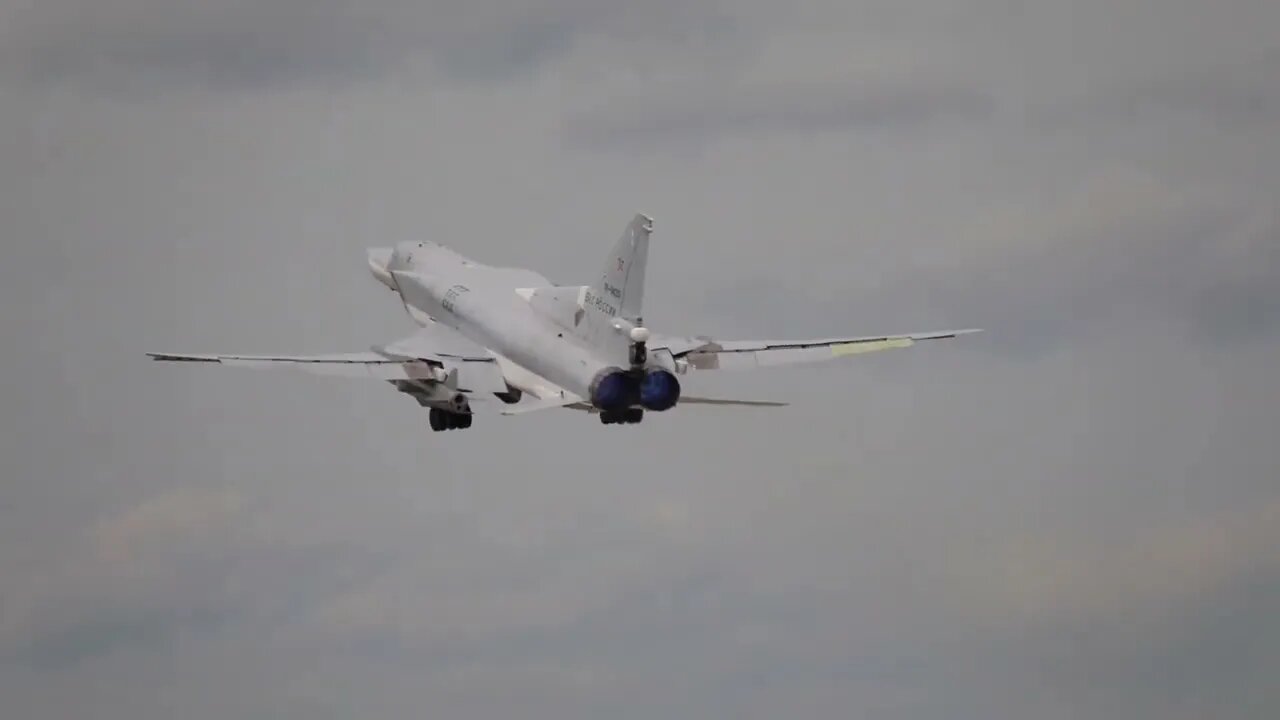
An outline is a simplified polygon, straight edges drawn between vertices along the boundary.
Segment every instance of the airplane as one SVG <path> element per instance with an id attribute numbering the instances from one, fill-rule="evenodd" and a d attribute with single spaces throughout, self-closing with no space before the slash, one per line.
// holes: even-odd
<path id="1" fill-rule="evenodd" d="M 145 353 L 155 361 L 205 363 L 254 368 L 287 368 L 319 374 L 384 380 L 429 410 L 429 427 L 435 432 L 471 428 L 476 407 L 494 406 L 505 416 L 564 407 L 597 415 L 604 425 L 640 424 L 648 413 L 662 413 L 682 405 L 778 407 L 782 402 L 709 398 L 684 395 L 679 377 L 695 372 L 763 368 L 830 360 L 978 332 L 974 329 L 924 333 L 803 340 L 718 340 L 705 336 L 679 336 L 651 332 L 642 318 L 645 278 L 653 219 L 640 212 L 629 222 L 595 281 L 587 285 L 556 285 L 534 270 L 486 265 L 436 242 L 414 241 L 366 250 L 369 269 L 375 278 L 392 291 L 419 329 L 409 336 L 362 352 L 321 355 L 261 355 Z"/>

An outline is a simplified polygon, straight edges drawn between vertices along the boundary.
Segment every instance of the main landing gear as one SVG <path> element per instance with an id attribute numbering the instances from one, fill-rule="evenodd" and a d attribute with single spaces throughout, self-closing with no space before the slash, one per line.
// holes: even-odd
<path id="1" fill-rule="evenodd" d="M 437 432 L 458 429 L 465 429 L 471 427 L 473 416 L 469 413 L 459 413 L 442 410 L 438 408 L 431 408 L 429 412 L 429 423 L 432 430 Z"/>
<path id="2" fill-rule="evenodd" d="M 624 410 L 608 411 L 601 412 L 599 416 L 601 423 L 606 425 L 617 424 L 634 424 L 642 422 L 644 410 L 640 408 L 629 408 Z"/>

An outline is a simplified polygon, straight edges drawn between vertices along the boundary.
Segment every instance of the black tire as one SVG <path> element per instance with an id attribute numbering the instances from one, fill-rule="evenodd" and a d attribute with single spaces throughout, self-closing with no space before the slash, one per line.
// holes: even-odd
<path id="1" fill-rule="evenodd" d="M 438 432 L 447 429 L 448 418 L 445 413 L 437 408 L 431 408 L 429 412 L 429 423 L 433 431 Z"/>
<path id="2" fill-rule="evenodd" d="M 473 418 L 473 415 L 469 414 L 460 414 L 456 415 L 457 427 L 460 429 L 466 429 L 471 427 Z"/>

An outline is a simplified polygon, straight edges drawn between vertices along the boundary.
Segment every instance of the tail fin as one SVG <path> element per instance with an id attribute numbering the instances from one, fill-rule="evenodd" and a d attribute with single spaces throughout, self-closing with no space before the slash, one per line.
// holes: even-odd
<path id="1" fill-rule="evenodd" d="M 618 316 L 641 325 L 644 287 L 649 242 L 653 220 L 643 214 L 636 214 L 617 242 L 611 255 L 606 262 L 601 279 L 593 289 L 609 304 L 616 303 Z"/>

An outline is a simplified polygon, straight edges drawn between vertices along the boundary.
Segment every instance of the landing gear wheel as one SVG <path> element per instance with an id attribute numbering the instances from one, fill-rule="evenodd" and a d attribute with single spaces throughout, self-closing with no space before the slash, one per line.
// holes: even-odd
<path id="1" fill-rule="evenodd" d="M 458 429 L 465 429 L 471 427 L 473 416 L 469 413 L 457 413 L 436 408 L 432 408 L 429 412 L 429 422 L 432 430 L 437 432 Z"/>
<path id="2" fill-rule="evenodd" d="M 601 423 L 606 425 L 619 424 L 635 424 L 642 421 L 644 413 L 643 409 L 639 408 L 630 408 L 622 410 L 610 411 L 601 412 L 599 416 Z"/>

